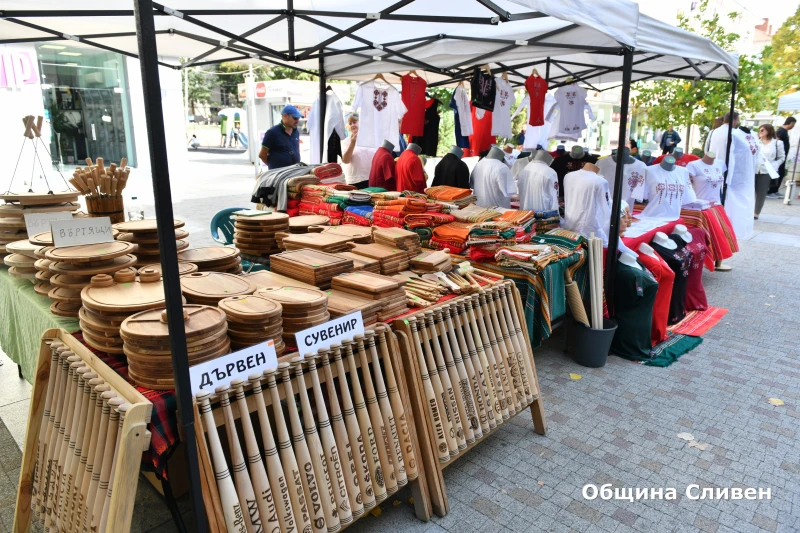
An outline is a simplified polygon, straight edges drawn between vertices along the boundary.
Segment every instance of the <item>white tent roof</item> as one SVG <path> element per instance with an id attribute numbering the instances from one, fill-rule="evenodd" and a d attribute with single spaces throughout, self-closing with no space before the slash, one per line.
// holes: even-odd
<path id="1" fill-rule="evenodd" d="M 571 75 L 592 84 L 619 80 L 622 76 L 622 44 L 635 50 L 633 80 L 673 77 L 728 79 L 737 72 L 738 58 L 725 52 L 709 40 L 640 14 L 636 3 L 629 0 L 481 0 L 417 1 L 367 0 L 294 0 L 294 48 L 300 61 L 289 61 L 289 24 L 283 10 L 286 4 L 253 0 L 194 0 L 187 11 L 172 5 L 179 13 L 172 17 L 162 12 L 155 18 L 159 56 L 173 65 L 178 57 L 194 58 L 207 53 L 199 62 L 237 60 L 244 63 L 264 60 L 312 71 L 318 70 L 317 48 L 324 42 L 325 69 L 331 79 L 362 79 L 380 73 L 428 70 L 428 83 L 469 75 L 466 69 L 488 62 L 493 69 L 511 68 L 512 81 L 519 82 L 535 68 L 543 72 L 545 58 L 552 58 L 550 77 L 555 84 Z M 98 44 L 130 54 L 138 54 L 131 0 L 106 0 L 101 4 L 84 0 L 74 0 L 68 3 L 70 10 L 87 10 L 81 13 L 64 11 L 64 0 L 38 0 L 33 11 L 29 0 L 0 0 L 0 7 L 11 20 L 0 20 L 2 43 L 22 39 L 58 40 L 65 34 L 82 36 L 81 42 L 69 42 L 76 46 Z M 359 28 L 347 36 L 328 42 L 337 32 L 359 24 Z M 270 21 L 274 23 L 238 41 L 230 40 Z M 38 16 L 41 11 L 58 10 L 57 16 Z M 227 46 L 210 53 L 222 41 Z M 376 8 L 384 12 L 374 21 Z M 193 24 L 191 17 L 207 26 Z M 121 34 L 113 37 L 100 37 L 106 34 Z M 235 14 L 219 14 L 222 9 Z"/>
<path id="2" fill-rule="evenodd" d="M 800 110 L 800 92 L 796 92 L 779 97 L 778 107 L 778 111 L 796 111 Z"/>

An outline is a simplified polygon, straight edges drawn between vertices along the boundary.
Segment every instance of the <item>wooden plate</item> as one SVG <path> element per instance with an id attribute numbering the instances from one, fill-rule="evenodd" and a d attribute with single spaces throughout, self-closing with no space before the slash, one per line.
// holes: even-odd
<path id="1" fill-rule="evenodd" d="M 127 283 L 115 283 L 106 287 L 88 285 L 81 290 L 81 297 L 84 306 L 99 312 L 120 313 L 132 313 L 164 306 L 165 302 L 164 289 L 161 281 L 149 282 L 143 282 L 139 280 Z"/>
<path id="2" fill-rule="evenodd" d="M 192 273 L 198 271 L 198 267 L 196 264 L 184 261 L 179 261 L 178 264 L 179 276 Z M 162 272 L 160 263 L 153 263 L 141 267 L 137 270 L 139 274 L 146 269 L 153 269 L 160 273 Z"/>
<path id="3" fill-rule="evenodd" d="M 28 256 L 16 253 L 11 253 L 4 258 L 4 262 L 7 266 L 12 267 L 19 267 L 25 269 L 34 269 L 35 259 Z"/>
<path id="4" fill-rule="evenodd" d="M 76 276 L 65 274 L 54 274 L 49 280 L 52 286 L 67 289 L 75 289 L 80 290 L 91 282 L 91 276 Z"/>
<path id="5" fill-rule="evenodd" d="M 5 229 L 25 229 L 26 225 L 24 219 L 13 217 L 4 217 L 0 219 L 0 228 Z"/>
<path id="6" fill-rule="evenodd" d="M 33 258 L 35 258 L 35 252 L 39 247 L 39 246 L 31 244 L 29 240 L 25 239 L 6 244 L 6 253 L 12 253 L 19 254 Z"/>
<path id="7" fill-rule="evenodd" d="M 310 289 L 287 286 L 277 288 L 271 288 L 259 289 L 256 293 L 256 295 L 276 301 L 282 305 L 285 312 L 294 312 L 322 305 L 327 305 L 327 295 L 322 291 L 315 289 Z"/>
<path id="8" fill-rule="evenodd" d="M 208 247 L 184 250 L 178 254 L 178 260 L 185 261 L 197 264 L 200 269 L 206 266 L 212 266 L 231 262 L 234 258 L 239 256 L 239 250 L 233 247 L 217 246 Z"/>
<path id="9" fill-rule="evenodd" d="M 75 211 L 81 208 L 79 203 L 61 203 L 60 204 L 35 207 L 24 207 L 17 204 L 0 204 L 0 217 L 13 217 L 24 218 L 24 214 L 43 213 L 69 211 Z"/>
<path id="10" fill-rule="evenodd" d="M 181 277 L 181 285 L 183 294 L 189 299 L 193 298 L 218 301 L 229 296 L 239 296 L 251 294 L 256 291 L 256 286 L 245 278 L 231 274 L 220 272 L 196 272 L 191 274 Z"/>
<path id="11" fill-rule="evenodd" d="M 112 259 L 133 253 L 137 248 L 135 244 L 129 243 L 122 241 L 113 241 L 115 242 L 55 248 L 46 253 L 46 258 L 55 261 L 63 261 L 73 263 L 78 263 Z"/>
<path id="12" fill-rule="evenodd" d="M 162 322 L 162 310 L 156 309 L 136 313 L 124 321 L 121 327 L 121 335 L 135 341 L 163 338 L 167 338 L 169 334 L 165 315 Z M 190 304 L 183 305 L 185 318 L 184 323 L 187 339 L 215 331 L 226 323 L 224 312 L 214 307 Z"/>
<path id="13" fill-rule="evenodd" d="M 124 343 L 119 336 L 117 330 L 117 334 L 110 334 L 94 329 L 88 324 L 81 320 L 78 321 L 84 334 L 89 334 L 94 340 L 103 345 L 116 346 L 120 346 Z M 80 316 L 80 309 L 79 311 L 79 318 Z"/>
<path id="14" fill-rule="evenodd" d="M 291 217 L 289 220 L 289 224 L 290 230 L 306 229 L 310 226 L 316 225 L 323 226 L 329 225 L 330 221 L 329 217 L 321 215 L 300 215 L 302 216 Z"/>
<path id="15" fill-rule="evenodd" d="M 198 269 L 205 272 L 228 272 L 235 269 L 240 265 L 242 260 L 240 256 L 238 256 L 233 259 L 235 260 L 222 264 L 210 266 L 206 265 L 198 265 Z"/>
<path id="16" fill-rule="evenodd" d="M 50 205 L 59 204 L 67 202 L 77 202 L 79 195 L 78 191 L 71 191 L 55 192 L 51 191 L 46 193 L 33 193 L 29 192 L 17 193 L 8 193 L 0 195 L 0 200 L 4 200 L 8 203 L 14 203 L 22 206 L 37 205 Z"/>
<path id="17" fill-rule="evenodd" d="M 190 360 L 210 355 L 218 351 L 229 341 L 227 334 L 227 328 L 224 327 L 210 334 L 205 334 L 200 338 L 187 343 L 187 347 L 188 355 Z M 133 342 L 126 338 L 125 343 L 127 353 L 131 354 L 135 357 L 158 356 L 168 356 L 172 353 L 168 338 L 166 343 L 152 343 L 146 344 L 139 341 Z"/>
<path id="18" fill-rule="evenodd" d="M 53 241 L 52 236 L 50 232 L 45 232 L 34 235 L 33 237 L 28 237 L 32 244 L 36 244 L 42 246 L 53 246 Z M 112 229 L 112 236 L 116 239 L 120 232 Z"/>
<path id="19" fill-rule="evenodd" d="M 312 314 L 305 317 L 293 318 L 284 316 L 282 319 L 284 328 L 288 327 L 306 325 L 328 321 L 330 318 L 330 314 L 326 311 L 323 312 Z"/>
<path id="20" fill-rule="evenodd" d="M 157 223 L 156 219 L 144 219 L 146 220 L 130 221 L 113 224 L 112 228 L 122 232 L 130 233 L 141 232 L 147 233 L 148 232 L 157 232 Z M 174 228 L 178 228 L 182 227 L 186 224 L 182 221 L 175 219 L 174 221 Z"/>
<path id="21" fill-rule="evenodd" d="M 38 270 L 44 272 L 50 272 L 50 266 L 53 262 L 47 259 L 37 259 L 34 264 L 34 267 Z"/>
<path id="22" fill-rule="evenodd" d="M 260 296 L 252 295 L 247 296 L 236 296 L 224 298 L 218 302 L 218 307 L 224 311 L 228 317 L 233 317 L 243 322 L 258 322 L 262 323 L 280 316 L 283 310 L 281 305 L 277 302 Z"/>
<path id="23" fill-rule="evenodd" d="M 82 276 L 91 276 L 99 274 L 106 274 L 113 273 L 126 268 L 134 266 L 138 259 L 133 255 L 123 255 L 125 256 L 117 257 L 105 264 L 98 266 L 94 266 L 78 263 L 79 264 L 64 262 L 53 262 L 50 266 L 50 270 L 55 273 Z"/>
<path id="24" fill-rule="evenodd" d="M 50 312 L 58 316 L 71 317 L 77 317 L 81 304 L 71 304 L 63 302 L 53 302 L 50 307 Z"/>
<path id="25" fill-rule="evenodd" d="M 37 270 L 35 273 L 35 279 L 40 282 L 47 282 L 49 285 L 49 279 L 54 275 L 48 271 L 50 270 L 46 271 Z"/>
<path id="26" fill-rule="evenodd" d="M 151 255 L 160 255 L 159 243 L 151 244 L 143 244 L 137 241 L 125 241 L 128 242 L 132 242 L 137 244 L 136 256 Z M 189 242 L 182 240 L 176 240 L 176 250 L 181 251 L 187 249 L 189 246 Z"/>
<path id="27" fill-rule="evenodd" d="M 24 279 L 36 283 L 35 274 L 35 270 L 32 272 L 27 272 L 23 270 L 20 270 L 16 267 L 11 267 L 8 271 L 9 275 L 17 279 Z"/>
<path id="28" fill-rule="evenodd" d="M 88 322 L 97 323 L 108 324 L 109 326 L 113 326 L 119 329 L 120 325 L 131 315 L 127 314 L 119 314 L 101 313 L 85 307 L 82 307 L 83 310 L 89 319 Z"/>
<path id="29" fill-rule="evenodd" d="M 45 282 L 39 282 L 34 285 L 34 291 L 39 295 L 47 297 L 49 292 L 53 287 L 49 283 Z"/>
<path id="30" fill-rule="evenodd" d="M 34 254 L 37 259 L 41 259 L 46 260 L 46 252 L 50 250 L 51 247 L 47 246 L 40 246 L 35 250 Z"/>
<path id="31" fill-rule="evenodd" d="M 124 240 L 128 242 L 135 242 L 139 244 L 158 244 L 159 241 L 157 232 L 147 233 L 126 233 L 122 232 L 117 238 L 119 240 Z M 183 229 L 175 229 L 175 240 L 181 240 L 189 236 L 189 232 Z"/>
<path id="32" fill-rule="evenodd" d="M 286 223 L 290 218 L 288 214 L 275 212 L 276 213 L 266 213 L 262 215 L 251 216 L 231 215 L 231 218 L 237 223 L 260 225 L 274 223 Z"/>
<path id="33" fill-rule="evenodd" d="M 119 336 L 120 329 L 119 325 L 115 325 L 108 322 L 97 321 L 96 316 L 89 313 L 86 308 L 82 306 L 79 311 L 79 318 L 82 324 L 87 324 L 92 329 L 102 333 L 107 336 Z"/>
<path id="34" fill-rule="evenodd" d="M 54 287 L 48 295 L 50 299 L 59 302 L 81 304 L 80 290 L 72 289 L 66 289 L 58 287 Z"/>
<path id="35" fill-rule="evenodd" d="M 123 347 L 118 345 L 116 346 L 109 346 L 101 343 L 97 341 L 90 335 L 84 335 L 84 342 L 92 348 L 96 350 L 104 353 L 115 354 L 123 354 Z M 66 316 L 76 316 L 74 315 L 63 315 Z M 51 310 L 52 312 L 52 305 Z"/>

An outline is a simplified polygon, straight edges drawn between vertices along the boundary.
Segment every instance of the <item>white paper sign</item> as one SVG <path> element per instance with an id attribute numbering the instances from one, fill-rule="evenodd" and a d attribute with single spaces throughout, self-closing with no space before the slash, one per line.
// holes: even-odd
<path id="1" fill-rule="evenodd" d="M 216 359 L 189 367 L 191 388 L 193 396 L 204 390 L 213 391 L 216 387 L 229 384 L 233 380 L 239 378 L 246 381 L 249 375 L 256 373 L 263 373 L 264 370 L 277 368 L 278 362 L 273 339 L 232 353 Z"/>
<path id="2" fill-rule="evenodd" d="M 79 218 L 51 222 L 51 230 L 55 248 L 83 245 L 114 242 L 113 234 L 109 217 L 89 217 L 85 218 Z"/>
<path id="3" fill-rule="evenodd" d="M 71 211 L 60 211 L 58 212 L 32 213 L 24 215 L 27 234 L 31 237 L 37 234 L 50 231 L 51 227 L 51 221 L 70 220 L 73 218 Z"/>
<path id="4" fill-rule="evenodd" d="M 356 334 L 364 335 L 364 326 L 361 312 L 358 311 L 353 313 L 337 318 L 316 326 L 300 331 L 295 334 L 297 348 L 300 356 L 303 357 L 308 353 L 315 353 L 320 349 L 330 348 L 331 344 L 338 343 L 345 339 L 352 339 Z"/>

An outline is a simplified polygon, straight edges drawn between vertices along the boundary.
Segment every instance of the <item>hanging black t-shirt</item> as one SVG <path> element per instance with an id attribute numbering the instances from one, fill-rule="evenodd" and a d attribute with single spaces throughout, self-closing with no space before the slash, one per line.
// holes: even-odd
<path id="1" fill-rule="evenodd" d="M 438 110 L 439 101 L 436 99 L 428 99 L 426 102 L 426 109 L 424 117 L 424 128 L 422 136 L 412 136 L 411 142 L 419 145 L 422 149 L 422 154 L 432 157 L 436 157 L 438 148 L 440 116 Z"/>
<path id="2" fill-rule="evenodd" d="M 494 110 L 495 101 L 496 85 L 494 77 L 484 71 L 479 67 L 474 68 L 471 83 L 471 102 L 474 107 L 490 111 Z"/>
<path id="3" fill-rule="evenodd" d="M 336 163 L 342 155 L 341 140 L 337 132 L 333 131 L 328 141 L 327 154 L 327 163 Z"/>
<path id="4" fill-rule="evenodd" d="M 669 235 L 670 239 L 676 243 L 677 247 L 674 251 L 664 247 L 653 241 L 650 244 L 655 251 L 664 259 L 670 268 L 675 274 L 670 304 L 668 323 L 670 326 L 679 322 L 685 317 L 685 299 L 687 284 L 691 261 L 691 254 L 686 248 L 686 243 L 680 237 Z"/>
<path id="5" fill-rule="evenodd" d="M 616 275 L 614 289 L 614 304 L 615 314 L 614 319 L 617 324 L 617 330 L 614 337 L 611 350 L 614 354 L 637 359 L 650 359 L 651 341 L 652 313 L 658 289 L 658 283 L 653 276 L 641 263 L 637 261 L 641 270 L 621 262 L 617 263 Z"/>
<path id="6" fill-rule="evenodd" d="M 557 174 L 559 186 L 559 199 L 563 201 L 564 195 L 564 190 L 563 181 L 566 174 L 582 169 L 585 164 L 590 163 L 595 164 L 599 157 L 584 152 L 584 156 L 580 159 L 575 159 L 568 153 L 555 159 L 550 166 Z"/>
<path id="7" fill-rule="evenodd" d="M 447 153 L 435 167 L 434 176 L 432 186 L 445 185 L 460 188 L 469 188 L 469 181 L 470 173 L 467 164 L 458 157 L 451 153 Z"/>

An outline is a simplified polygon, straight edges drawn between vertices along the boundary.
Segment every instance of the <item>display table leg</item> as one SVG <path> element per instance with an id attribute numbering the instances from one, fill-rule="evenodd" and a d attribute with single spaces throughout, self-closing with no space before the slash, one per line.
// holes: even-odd
<path id="1" fill-rule="evenodd" d="M 546 435 L 546 422 L 541 394 L 540 397 L 533 401 L 530 406 L 534 427 L 535 434 Z"/>

